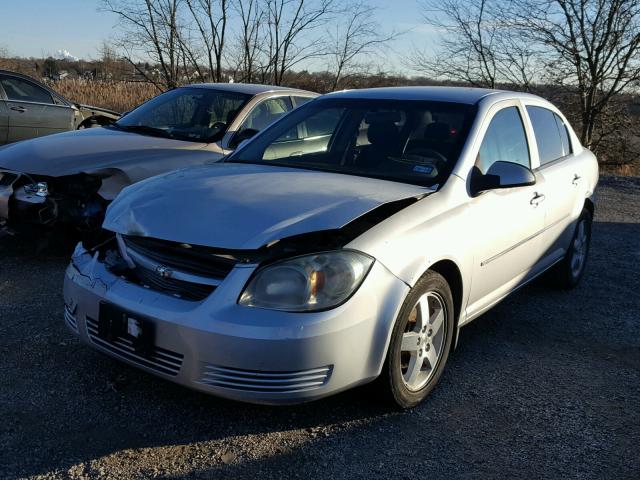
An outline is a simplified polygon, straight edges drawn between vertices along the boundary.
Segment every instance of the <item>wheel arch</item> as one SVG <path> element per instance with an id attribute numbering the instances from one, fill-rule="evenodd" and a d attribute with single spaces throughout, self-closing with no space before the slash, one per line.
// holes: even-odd
<path id="1" fill-rule="evenodd" d="M 593 200 L 590 198 L 586 198 L 584 203 L 584 207 L 583 208 L 588 210 L 590 213 L 593 220 L 594 215 L 595 207 Z"/>
<path id="2" fill-rule="evenodd" d="M 462 312 L 464 286 L 462 274 L 459 267 L 454 261 L 448 259 L 444 259 L 436 262 L 429 266 L 428 270 L 434 271 L 443 276 L 447 282 L 451 290 L 454 306 L 454 345 L 457 345 L 458 327 L 459 322 Z"/>
<path id="3" fill-rule="evenodd" d="M 108 125 L 114 122 L 114 119 L 100 114 L 95 114 L 97 115 L 92 115 L 85 118 L 78 124 L 77 129 L 81 129 L 90 128 L 97 126 L 103 126 Z"/>

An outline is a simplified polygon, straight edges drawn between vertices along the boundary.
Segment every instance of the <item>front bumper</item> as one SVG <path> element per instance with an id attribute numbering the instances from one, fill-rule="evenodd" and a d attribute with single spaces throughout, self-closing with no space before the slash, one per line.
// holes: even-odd
<path id="1" fill-rule="evenodd" d="M 188 301 L 147 289 L 115 276 L 98 261 L 85 254 L 71 263 L 66 271 L 64 289 L 66 323 L 84 342 L 113 357 L 179 384 L 219 396 L 242 401 L 271 404 L 304 402 L 327 396 L 374 379 L 381 371 L 393 323 L 409 288 L 377 261 L 374 265 L 363 284 L 348 302 L 332 310 L 310 313 L 290 313 L 238 306 L 236 300 L 255 266 L 237 266 L 211 295 L 201 302 Z M 96 335 L 99 307 L 101 301 L 110 302 L 131 313 L 151 320 L 155 326 L 155 340 L 151 355 L 139 357 L 125 338 L 108 342 Z"/>

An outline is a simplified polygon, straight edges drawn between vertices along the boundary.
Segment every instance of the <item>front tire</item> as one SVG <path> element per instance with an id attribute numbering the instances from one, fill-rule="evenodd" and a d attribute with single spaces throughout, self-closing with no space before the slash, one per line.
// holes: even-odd
<path id="1" fill-rule="evenodd" d="M 452 343 L 454 328 L 454 311 L 451 290 L 444 277 L 434 271 L 428 271 L 416 284 L 407 296 L 394 326 L 380 384 L 395 404 L 404 409 L 414 407 L 429 395 L 439 380 L 448 358 Z"/>

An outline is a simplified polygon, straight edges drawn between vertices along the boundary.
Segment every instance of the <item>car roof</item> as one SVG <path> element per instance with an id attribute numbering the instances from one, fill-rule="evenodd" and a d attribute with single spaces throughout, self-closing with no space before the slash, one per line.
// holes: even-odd
<path id="1" fill-rule="evenodd" d="M 184 87 L 201 88 L 211 89 L 255 95 L 263 93 L 281 91 L 298 92 L 313 95 L 317 95 L 316 93 L 308 91 L 286 87 L 269 85 L 257 84 L 233 83 L 197 83 L 195 84 L 184 85 Z"/>
<path id="2" fill-rule="evenodd" d="M 517 96 L 521 94 L 501 90 L 480 88 L 464 87 L 424 86 L 409 86 L 405 87 L 387 87 L 352 90 L 347 90 L 330 93 L 326 97 L 335 98 L 358 99 L 413 100 L 425 100 L 471 104 L 476 104 L 482 99 L 490 95 L 501 93 L 510 93 Z"/>

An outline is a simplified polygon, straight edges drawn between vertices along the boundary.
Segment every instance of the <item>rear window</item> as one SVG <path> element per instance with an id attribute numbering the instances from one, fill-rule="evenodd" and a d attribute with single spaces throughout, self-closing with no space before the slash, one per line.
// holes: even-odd
<path id="1" fill-rule="evenodd" d="M 527 106 L 527 111 L 531 120 L 534 131 L 535 137 L 540 159 L 540 165 L 544 165 L 567 155 L 571 153 L 570 144 L 566 127 L 560 118 L 553 112 L 543 107 L 531 106 Z"/>

